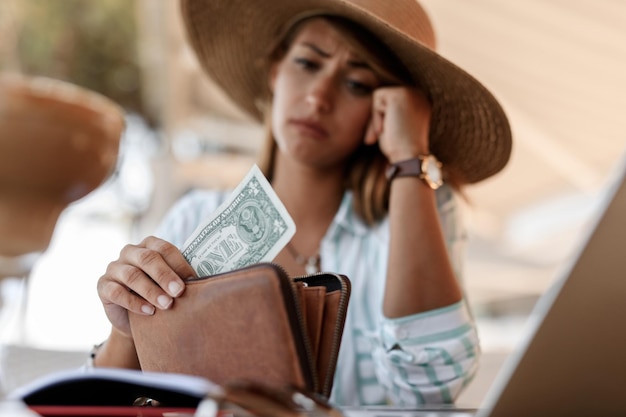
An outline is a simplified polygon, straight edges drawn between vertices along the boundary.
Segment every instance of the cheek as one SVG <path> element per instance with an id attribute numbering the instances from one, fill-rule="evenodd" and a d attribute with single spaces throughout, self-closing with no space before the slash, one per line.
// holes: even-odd
<path id="1" fill-rule="evenodd" d="M 341 124 L 343 127 L 347 141 L 354 150 L 363 142 L 365 135 L 371 116 L 371 105 L 369 101 L 366 103 L 360 103 L 345 107 L 348 109 L 344 112 L 342 117 L 343 121 Z"/>

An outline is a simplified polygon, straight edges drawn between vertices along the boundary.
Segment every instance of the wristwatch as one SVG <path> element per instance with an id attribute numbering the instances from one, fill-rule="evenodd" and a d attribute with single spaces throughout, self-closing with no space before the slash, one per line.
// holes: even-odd
<path id="1" fill-rule="evenodd" d="M 386 178 L 390 181 L 397 177 L 414 176 L 424 180 L 427 185 L 434 190 L 438 189 L 443 184 L 442 165 L 433 154 L 429 154 L 427 155 L 421 155 L 415 158 L 401 161 L 391 164 L 386 171 Z"/>

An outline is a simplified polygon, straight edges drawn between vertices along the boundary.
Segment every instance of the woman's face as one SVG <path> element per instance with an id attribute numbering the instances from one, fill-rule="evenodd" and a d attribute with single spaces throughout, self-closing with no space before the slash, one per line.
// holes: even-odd
<path id="1" fill-rule="evenodd" d="M 327 168 L 343 164 L 363 141 L 365 130 L 371 114 L 372 93 L 380 84 L 378 77 L 331 24 L 319 17 L 304 23 L 282 60 L 275 64 L 271 72 L 270 85 L 273 92 L 272 129 L 280 151 L 287 156 L 314 167 Z"/>

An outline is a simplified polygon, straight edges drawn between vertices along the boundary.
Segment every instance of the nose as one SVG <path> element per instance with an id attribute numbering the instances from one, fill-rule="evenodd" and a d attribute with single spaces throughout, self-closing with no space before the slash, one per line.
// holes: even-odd
<path id="1" fill-rule="evenodd" d="M 333 106 L 333 101 L 335 85 L 331 77 L 319 77 L 310 85 L 305 98 L 306 103 L 313 107 L 316 111 L 323 112 L 327 112 L 331 110 Z"/>

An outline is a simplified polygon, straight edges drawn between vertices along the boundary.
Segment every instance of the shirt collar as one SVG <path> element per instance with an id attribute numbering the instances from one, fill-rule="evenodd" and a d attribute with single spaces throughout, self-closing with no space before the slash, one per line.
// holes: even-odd
<path id="1" fill-rule="evenodd" d="M 327 236 L 332 238 L 334 235 L 342 230 L 354 235 L 361 236 L 365 235 L 368 231 L 369 227 L 359 218 L 353 209 L 353 195 L 351 191 L 346 191 L 343 198 L 340 206 L 329 229 Z"/>

